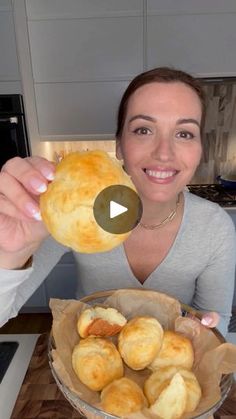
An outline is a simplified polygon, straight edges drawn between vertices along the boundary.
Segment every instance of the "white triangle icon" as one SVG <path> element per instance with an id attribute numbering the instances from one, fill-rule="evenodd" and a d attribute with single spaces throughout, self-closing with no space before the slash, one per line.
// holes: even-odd
<path id="1" fill-rule="evenodd" d="M 114 201 L 110 201 L 110 218 L 114 218 L 123 213 L 129 210 L 125 207 L 121 205 Z"/>

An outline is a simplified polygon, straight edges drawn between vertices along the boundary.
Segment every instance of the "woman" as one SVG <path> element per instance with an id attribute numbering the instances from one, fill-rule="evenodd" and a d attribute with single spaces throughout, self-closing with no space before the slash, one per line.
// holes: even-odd
<path id="1" fill-rule="evenodd" d="M 226 334 L 231 312 L 233 294 L 236 245 L 234 225 L 225 211 L 216 204 L 190 194 L 184 189 L 190 181 L 200 161 L 202 152 L 201 135 L 205 111 L 204 95 L 197 80 L 183 72 L 167 68 L 158 68 L 139 75 L 131 83 L 122 98 L 118 114 L 117 141 L 117 157 L 123 159 L 125 168 L 132 178 L 143 204 L 143 213 L 141 221 L 122 246 L 117 247 L 110 252 L 90 255 L 77 253 L 79 285 L 85 295 L 97 290 L 114 288 L 137 287 L 153 288 L 171 294 L 181 301 L 205 312 L 203 323 L 210 327 L 215 326 L 220 318 L 218 326 L 222 333 Z M 17 313 L 20 308 L 39 285 L 64 253 L 69 250 L 47 237 L 48 233 L 40 219 L 40 214 L 37 202 L 39 194 L 46 190 L 48 182 L 53 178 L 54 164 L 38 157 L 23 159 L 12 159 L 4 165 L 0 177 L 0 257 L 1 275 L 0 318 L 2 324 Z M 27 266 L 27 260 L 33 255 L 33 266 Z"/>

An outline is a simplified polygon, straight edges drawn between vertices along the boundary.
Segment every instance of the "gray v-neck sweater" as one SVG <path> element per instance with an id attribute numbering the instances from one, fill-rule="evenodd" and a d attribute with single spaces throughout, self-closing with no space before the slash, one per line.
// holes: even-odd
<path id="1" fill-rule="evenodd" d="M 123 245 L 104 253 L 88 254 L 74 253 L 78 271 L 78 296 L 87 295 L 96 291 L 119 288 L 146 288 L 153 289 L 170 294 L 185 303 L 203 311 L 217 311 L 221 316 L 219 327 L 222 333 L 226 334 L 231 312 L 234 287 L 236 250 L 236 238 L 234 225 L 229 215 L 218 205 L 196 196 L 188 192 L 184 192 L 184 212 L 181 225 L 174 242 L 167 255 L 164 259 L 149 276 L 142 285 L 136 278 L 129 265 Z M 32 267 L 24 271 L 13 271 L 1 270 L 0 283 L 1 288 L 0 307 L 5 303 L 6 308 L 0 310 L 0 324 L 16 314 L 19 309 L 41 283 L 63 254 L 70 250 L 48 238 L 34 256 L 34 262 Z M 4 299 L 4 289 L 3 284 L 5 284 L 5 297 L 8 296 L 8 300 Z"/>

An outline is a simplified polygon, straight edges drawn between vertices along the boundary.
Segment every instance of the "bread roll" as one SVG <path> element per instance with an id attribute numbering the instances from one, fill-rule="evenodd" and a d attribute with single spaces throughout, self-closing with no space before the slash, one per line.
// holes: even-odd
<path id="1" fill-rule="evenodd" d="M 101 337 L 112 336 L 118 333 L 127 322 L 126 318 L 114 308 L 92 307 L 83 311 L 80 316 L 77 323 L 77 328 L 79 335 L 83 338 L 90 336 L 99 336 Z"/>
<path id="2" fill-rule="evenodd" d="M 196 408 L 201 398 L 201 388 L 194 373 L 186 369 L 180 368 L 173 366 L 168 366 L 170 367 L 159 368 L 153 373 L 150 376 L 144 383 L 144 393 L 148 400 L 151 405 L 154 404 L 164 389 L 169 385 L 171 380 L 176 373 L 180 373 L 185 382 L 187 394 L 185 410 L 186 414 L 187 413 L 193 412 Z"/>
<path id="3" fill-rule="evenodd" d="M 150 405 L 154 404 L 156 400 L 157 400 L 161 393 L 169 384 L 174 375 L 178 372 L 177 368 L 173 366 L 163 368 L 159 368 L 148 377 L 144 383 L 144 393 L 147 398 L 148 402 L 149 400 Z"/>
<path id="4" fill-rule="evenodd" d="M 193 372 L 185 369 L 180 369 L 179 372 L 183 378 L 185 382 L 187 391 L 187 398 L 185 412 L 189 413 L 194 411 L 198 405 L 202 396 L 202 393 L 200 385 L 196 377 Z"/>
<path id="5" fill-rule="evenodd" d="M 124 416 L 140 410 L 144 407 L 148 405 L 142 390 L 133 380 L 124 377 L 114 381 L 107 386 L 102 390 L 101 397 L 101 406 L 104 411 L 117 416 L 122 417 Z"/>
<path id="6" fill-rule="evenodd" d="M 130 178 L 122 168 L 122 164 L 119 160 L 112 158 L 104 151 L 86 151 L 82 152 L 75 152 L 67 155 L 56 167 L 55 178 L 49 185 L 47 191 L 40 196 L 40 208 L 43 220 L 48 230 L 57 241 L 79 252 L 86 253 L 91 253 L 108 251 L 122 243 L 128 236 L 130 232 L 122 234 L 111 234 L 102 229 L 97 223 L 94 217 L 93 210 L 93 205 L 98 194 L 107 187 L 113 185 L 124 185 L 134 190 L 136 190 Z"/>
<path id="7" fill-rule="evenodd" d="M 187 369 L 191 369 L 193 365 L 194 359 L 194 353 L 191 341 L 186 337 L 178 333 L 169 330 L 164 332 L 162 347 L 155 358 L 149 366 L 150 369 L 154 370 L 160 367 L 173 366 L 177 366 L 182 367 Z"/>
<path id="8" fill-rule="evenodd" d="M 89 338 L 83 339 L 75 346 L 72 355 L 72 365 L 75 372 L 82 383 L 92 390 L 96 391 L 100 391 L 108 384 L 114 380 L 122 377 L 124 372 L 122 360 L 118 351 L 115 346 L 111 341 L 101 338 L 87 337 Z"/>
<path id="9" fill-rule="evenodd" d="M 176 373 L 171 380 L 167 387 L 163 390 L 158 398 L 154 404 L 150 407 L 150 411 L 155 414 L 159 417 L 165 419 L 177 419 L 181 417 L 185 411 L 187 395 L 186 392 L 186 386 L 184 380 L 180 373 Z"/>
<path id="10" fill-rule="evenodd" d="M 152 362 L 157 355 L 161 347 L 163 336 L 163 330 L 161 325 L 156 318 L 147 316 L 137 317 L 132 319 L 124 326 L 119 335 L 118 342 L 118 348 L 121 355 L 126 364 L 131 368 L 135 370 L 139 370 L 143 369 Z"/>

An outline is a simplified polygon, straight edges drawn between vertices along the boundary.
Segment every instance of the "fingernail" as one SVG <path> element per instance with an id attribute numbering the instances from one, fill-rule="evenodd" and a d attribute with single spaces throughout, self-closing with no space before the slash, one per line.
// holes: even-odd
<path id="1" fill-rule="evenodd" d="M 30 183 L 33 188 L 38 192 L 42 193 L 46 191 L 47 189 L 47 185 L 41 181 L 35 178 L 34 178 L 30 180 Z"/>
<path id="2" fill-rule="evenodd" d="M 54 180 L 55 176 L 54 172 L 50 171 L 49 171 L 46 169 L 42 168 L 41 170 L 42 174 L 46 177 L 46 179 L 50 181 Z"/>
<path id="3" fill-rule="evenodd" d="M 40 212 L 37 207 L 33 204 L 31 203 L 27 203 L 26 205 L 26 209 L 30 216 L 37 220 L 37 221 L 41 221 L 42 219 Z"/>
<path id="4" fill-rule="evenodd" d="M 204 316 L 201 321 L 201 323 L 205 326 L 210 326 L 212 322 L 212 318 L 209 316 Z"/>

